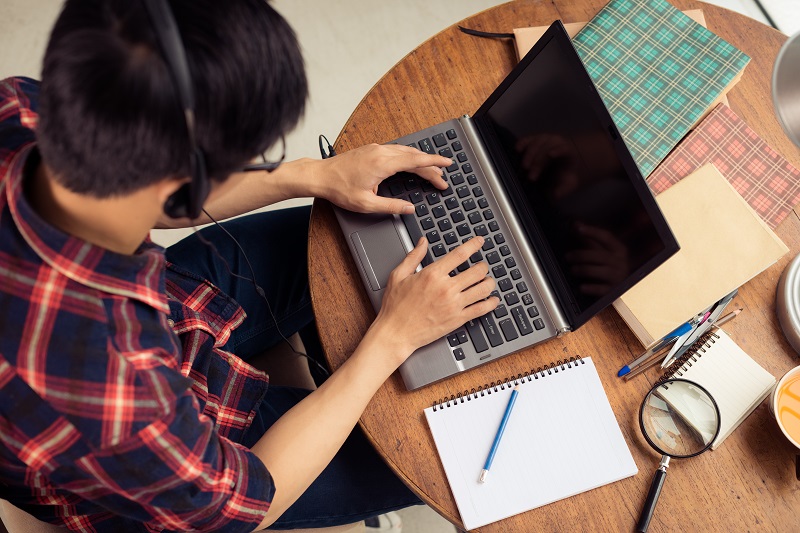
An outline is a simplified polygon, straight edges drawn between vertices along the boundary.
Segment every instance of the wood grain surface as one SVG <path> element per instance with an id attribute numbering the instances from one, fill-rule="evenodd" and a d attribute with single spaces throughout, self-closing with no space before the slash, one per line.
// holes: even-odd
<path id="1" fill-rule="evenodd" d="M 593 356 L 613 410 L 640 470 L 637 476 L 480 528 L 481 532 L 578 531 L 633 531 L 659 458 L 640 435 L 637 418 L 639 405 L 658 374 L 648 373 L 625 384 L 615 373 L 643 349 L 613 309 L 608 308 L 577 331 L 414 392 L 408 392 L 396 372 L 376 394 L 361 419 L 361 428 L 394 471 L 427 503 L 457 526 L 460 518 L 422 412 L 438 399 L 575 355 Z M 794 477 L 794 448 L 781 434 L 765 402 L 716 450 L 688 460 L 673 460 L 650 531 L 800 531 L 800 483 Z M 516 64 L 513 42 L 470 37 L 451 26 L 415 49 L 386 74 L 364 98 L 346 124 L 335 146 L 339 152 L 371 142 L 381 143 L 475 110 Z M 330 363 L 335 369 L 350 355 L 375 317 L 329 203 L 319 200 L 314 202 L 309 240 L 309 262 L 312 296 L 320 335 Z M 800 168 L 800 152 L 783 133 L 773 112 L 770 89 L 772 65 L 786 36 L 753 20 L 724 9 L 692 0 L 671 0 L 678 9 L 703 9 L 709 28 L 753 58 L 740 81 L 729 95 L 730 107 L 773 147 Z M 795 211 L 776 230 L 792 252 L 742 288 L 734 303 L 745 310 L 724 328 L 739 345 L 777 378 L 800 362 L 782 335 L 775 312 L 775 289 L 784 267 L 800 250 L 800 222 Z M 489 32 L 509 32 L 514 28 L 549 24 L 556 19 L 571 22 L 590 20 L 606 0 L 518 0 L 478 13 L 460 24 Z M 585 435 L 585 453 L 592 454 L 592 435 Z M 552 461 L 570 461 L 569 457 L 552 457 Z"/>

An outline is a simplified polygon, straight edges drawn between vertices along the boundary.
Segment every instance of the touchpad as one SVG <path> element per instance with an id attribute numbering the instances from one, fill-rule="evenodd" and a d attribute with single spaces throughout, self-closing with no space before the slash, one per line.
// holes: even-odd
<path id="1" fill-rule="evenodd" d="M 407 253 L 399 235 L 391 220 L 386 220 L 358 231 L 351 234 L 351 238 L 363 270 L 369 282 L 370 287 L 374 292 L 386 287 L 390 273 L 406 257 Z"/>

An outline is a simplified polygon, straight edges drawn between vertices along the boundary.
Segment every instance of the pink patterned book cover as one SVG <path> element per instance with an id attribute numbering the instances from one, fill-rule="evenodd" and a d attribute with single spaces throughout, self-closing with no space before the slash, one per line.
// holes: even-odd
<path id="1" fill-rule="evenodd" d="M 647 182 L 654 194 L 660 193 L 710 161 L 773 230 L 800 201 L 800 171 L 774 150 L 747 125 L 743 120 L 724 104 L 719 104 L 664 160 L 648 178 Z"/>

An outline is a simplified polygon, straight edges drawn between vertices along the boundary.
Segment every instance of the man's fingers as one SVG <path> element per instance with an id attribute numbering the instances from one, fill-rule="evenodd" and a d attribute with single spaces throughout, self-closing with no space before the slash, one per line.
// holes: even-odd
<path id="1" fill-rule="evenodd" d="M 415 272 L 417 267 L 425 256 L 427 250 L 428 240 L 423 236 L 419 240 L 414 249 L 412 249 L 396 268 L 391 273 L 390 278 L 397 278 L 398 281 L 407 277 Z"/>
<path id="2" fill-rule="evenodd" d="M 464 262 L 473 254 L 479 250 L 485 241 L 482 236 L 477 236 L 464 243 L 445 255 L 433 264 L 436 265 L 441 265 L 441 268 L 447 272 L 451 271 Z"/>

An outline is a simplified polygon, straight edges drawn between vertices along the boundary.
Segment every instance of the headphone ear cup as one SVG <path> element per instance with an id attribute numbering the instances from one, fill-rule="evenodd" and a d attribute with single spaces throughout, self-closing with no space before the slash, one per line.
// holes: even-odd
<path id="1" fill-rule="evenodd" d="M 190 157 L 190 161 L 192 172 L 192 179 L 188 194 L 189 200 L 187 207 L 188 215 L 191 219 L 196 219 L 200 214 L 210 191 L 210 186 L 206 171 L 204 152 L 197 146 L 192 152 Z"/>
<path id="2" fill-rule="evenodd" d="M 191 181 L 182 186 L 168 198 L 163 207 L 164 213 L 171 218 L 187 218 L 194 219 L 198 218 L 210 191 L 209 181 L 206 174 L 205 160 L 203 153 L 199 148 L 192 152 L 190 159 L 191 171 Z"/>
<path id="3" fill-rule="evenodd" d="M 191 183 L 186 183 L 180 187 L 177 191 L 170 195 L 163 206 L 163 210 L 166 215 L 173 219 L 184 218 L 188 216 L 188 206 L 190 202 L 190 195 Z"/>

